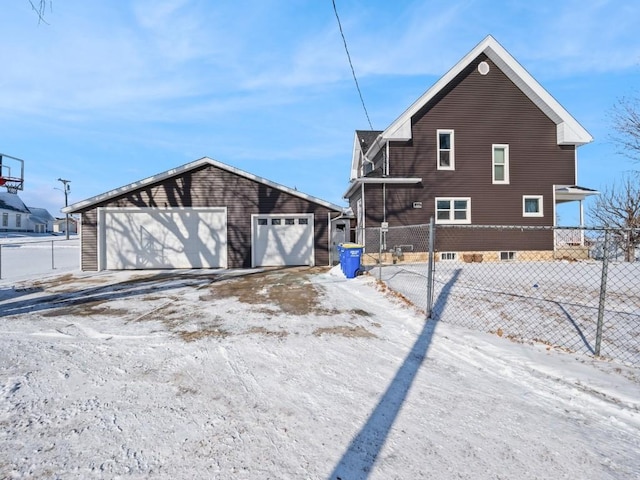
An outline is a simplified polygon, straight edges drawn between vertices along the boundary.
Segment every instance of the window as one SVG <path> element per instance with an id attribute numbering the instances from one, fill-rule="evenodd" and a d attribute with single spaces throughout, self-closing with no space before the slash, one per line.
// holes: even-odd
<path id="1" fill-rule="evenodd" d="M 298 224 L 301 225 L 307 225 L 308 223 L 308 218 L 299 218 L 298 220 Z"/>
<path id="2" fill-rule="evenodd" d="M 515 260 L 515 255 L 516 255 L 514 251 L 504 251 L 500 252 L 500 261 L 511 261 Z"/>
<path id="3" fill-rule="evenodd" d="M 16 214 L 16 228 L 21 228 L 21 214 Z"/>
<path id="4" fill-rule="evenodd" d="M 285 221 L 285 225 L 294 225 L 295 223 L 295 219 L 293 218 L 286 218 Z"/>
<path id="5" fill-rule="evenodd" d="M 470 198 L 440 198 L 436 197 L 436 223 L 448 223 L 467 224 L 471 223 L 471 215 Z"/>
<path id="6" fill-rule="evenodd" d="M 258 225 L 265 226 L 263 225 L 268 225 L 268 223 L 267 219 L 263 218 L 259 218 L 258 221 Z"/>
<path id="7" fill-rule="evenodd" d="M 457 260 L 457 256 L 456 252 L 441 252 L 440 255 L 440 259 L 443 261 L 453 261 Z"/>
<path id="8" fill-rule="evenodd" d="M 454 155 L 454 130 L 437 130 L 438 163 L 437 168 L 440 170 L 455 170 Z"/>
<path id="9" fill-rule="evenodd" d="M 4 227 L 8 227 L 8 213 L 3 213 L 2 216 L 2 226 Z"/>
<path id="10" fill-rule="evenodd" d="M 493 169 L 493 184 L 509 184 L 509 146 L 502 144 L 493 144 L 493 151 L 492 161 Z"/>
<path id="11" fill-rule="evenodd" d="M 523 198 L 523 217 L 543 217 L 543 196 L 539 195 L 524 195 Z"/>
<path id="12" fill-rule="evenodd" d="M 277 218 L 277 219 L 275 218 L 273 219 L 271 219 L 271 225 L 281 225 L 281 219 Z"/>

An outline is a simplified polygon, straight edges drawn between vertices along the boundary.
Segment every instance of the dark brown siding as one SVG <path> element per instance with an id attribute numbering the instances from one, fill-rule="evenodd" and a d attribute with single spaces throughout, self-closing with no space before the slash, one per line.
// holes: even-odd
<path id="1" fill-rule="evenodd" d="M 385 213 L 390 226 L 427 223 L 435 211 L 434 197 L 471 197 L 471 222 L 478 225 L 521 225 L 550 226 L 554 224 L 553 211 L 554 207 L 553 184 L 575 184 L 575 146 L 557 146 L 555 124 L 514 84 L 483 54 L 459 75 L 412 119 L 413 139 L 408 142 L 391 142 L 390 147 L 390 177 L 422 177 L 422 184 L 402 186 L 387 185 L 386 206 L 382 201 L 382 186 L 367 186 L 366 203 L 367 223 L 379 224 Z M 438 129 L 454 129 L 455 171 L 436 170 L 437 145 L 436 133 Z M 492 144 L 509 144 L 509 185 L 492 185 Z M 501 248 L 522 249 L 551 249 L 550 235 L 519 237 Z M 544 217 L 523 217 L 522 212 L 522 195 L 543 195 Z M 478 73 L 477 64 L 484 60 L 490 64 L 490 72 L 484 76 Z M 422 202 L 423 209 L 413 209 L 412 204 L 417 201 Z"/>
<path id="2" fill-rule="evenodd" d="M 94 205 L 91 210 L 83 213 L 82 250 L 83 260 L 83 269 L 97 269 L 97 235 L 96 208 L 101 207 L 227 207 L 227 226 L 228 264 L 229 268 L 251 268 L 251 214 L 314 213 L 314 244 L 316 265 L 328 265 L 328 212 L 336 212 L 318 204 L 273 188 L 263 183 L 251 180 L 211 165 L 205 165 L 198 168 L 156 184 L 139 189 L 99 205 Z M 92 220 L 85 224 L 85 217 Z"/>
<path id="3" fill-rule="evenodd" d="M 95 209 L 81 214 L 81 270 L 86 271 L 94 271 L 98 269 L 97 254 L 97 212 Z"/>

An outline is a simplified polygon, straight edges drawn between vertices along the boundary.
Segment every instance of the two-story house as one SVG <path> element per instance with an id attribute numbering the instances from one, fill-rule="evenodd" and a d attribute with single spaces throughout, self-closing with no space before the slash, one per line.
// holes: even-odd
<path id="1" fill-rule="evenodd" d="M 592 141 L 591 135 L 492 37 L 488 36 L 472 50 L 383 131 L 355 131 L 349 189 L 344 193 L 356 217 L 356 241 L 366 245 L 365 228 L 378 227 L 385 221 L 390 227 L 425 224 L 434 216 L 437 229 L 452 225 L 539 226 L 554 227 L 556 219 L 555 205 L 569 201 L 579 202 L 581 224 L 583 220 L 582 199 L 598 192 L 577 186 L 577 147 Z M 444 245 L 437 245 L 439 250 L 496 252 L 503 251 L 554 251 L 554 232 L 550 229 L 535 231 L 484 229 L 481 235 L 469 229 L 462 229 Z"/>

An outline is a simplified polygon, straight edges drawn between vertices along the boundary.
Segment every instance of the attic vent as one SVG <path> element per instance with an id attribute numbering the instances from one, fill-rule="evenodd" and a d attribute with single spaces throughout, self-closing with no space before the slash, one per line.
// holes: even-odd
<path id="1" fill-rule="evenodd" d="M 478 64 L 478 72 L 482 75 L 486 75 L 489 73 L 490 69 L 490 67 L 488 63 L 484 61 Z"/>

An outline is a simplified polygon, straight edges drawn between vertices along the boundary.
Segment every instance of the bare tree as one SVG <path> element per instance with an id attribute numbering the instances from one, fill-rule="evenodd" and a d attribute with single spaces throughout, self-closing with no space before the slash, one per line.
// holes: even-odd
<path id="1" fill-rule="evenodd" d="M 640 172 L 628 172 L 623 177 L 621 181 L 606 188 L 596 199 L 595 204 L 590 208 L 589 215 L 596 225 L 612 229 L 613 233 L 613 240 L 617 248 L 624 252 L 625 260 L 629 262 L 634 262 L 636 248 L 640 242 Z"/>
<path id="2" fill-rule="evenodd" d="M 634 97 L 624 97 L 620 98 L 612 110 L 612 114 L 613 126 L 617 133 L 612 136 L 613 141 L 620 147 L 620 152 L 626 156 L 640 162 L 640 96 Z"/>
<path id="3" fill-rule="evenodd" d="M 45 15 L 47 10 L 47 6 L 49 7 L 49 11 L 52 11 L 52 0 L 29 0 L 32 10 L 37 14 L 38 18 L 38 23 L 43 23 L 48 24 L 45 19 Z"/>

